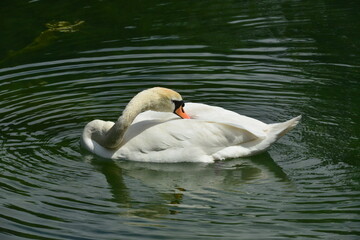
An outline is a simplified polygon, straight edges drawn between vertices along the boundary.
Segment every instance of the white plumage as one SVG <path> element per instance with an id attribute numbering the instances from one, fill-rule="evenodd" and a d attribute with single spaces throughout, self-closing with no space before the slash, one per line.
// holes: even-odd
<path id="1" fill-rule="evenodd" d="M 121 138 L 121 144 L 113 148 L 104 147 L 101 141 L 104 137 L 93 137 L 95 131 L 97 135 L 104 135 L 114 127 L 114 123 L 97 120 L 90 122 L 85 128 L 82 137 L 82 144 L 86 149 L 95 154 L 105 158 L 152 162 L 211 162 L 228 158 L 244 157 L 256 154 L 267 150 L 269 146 L 297 125 L 301 117 L 299 116 L 283 123 L 267 124 L 252 118 L 237 114 L 237 113 L 218 107 L 195 103 L 186 103 L 185 110 L 191 119 L 182 119 L 170 112 L 140 111 L 127 127 Z M 118 121 L 122 121 L 120 117 Z"/>

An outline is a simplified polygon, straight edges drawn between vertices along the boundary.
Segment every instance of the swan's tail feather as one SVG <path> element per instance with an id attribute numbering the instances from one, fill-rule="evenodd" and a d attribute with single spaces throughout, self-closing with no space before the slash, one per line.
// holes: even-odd
<path id="1" fill-rule="evenodd" d="M 282 123 L 269 124 L 270 126 L 269 131 L 269 135 L 275 136 L 275 141 L 282 137 L 283 136 L 291 130 L 298 124 L 301 119 L 302 116 L 300 115 L 292 119 Z"/>

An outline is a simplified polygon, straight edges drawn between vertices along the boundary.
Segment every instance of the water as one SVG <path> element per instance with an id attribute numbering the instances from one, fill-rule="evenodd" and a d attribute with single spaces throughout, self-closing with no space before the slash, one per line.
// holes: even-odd
<path id="1" fill-rule="evenodd" d="M 76 1 L 17 1 L 0 2 L 0 26 L 2 30 L 0 47 L 0 239 L 360 239 L 360 216 L 359 113 L 360 41 L 359 2 L 355 1 L 172 1 Z M 302 114 L 303 120 L 300 125 L 277 143 L 266 153 L 250 158 L 228 160 L 211 164 L 147 164 L 123 161 L 108 161 L 89 155 L 80 148 L 79 139 L 84 125 L 94 119 L 115 120 L 131 97 L 143 89 L 159 85 L 180 91 L 186 101 L 200 102 L 220 106 L 268 122 L 278 122 Z"/>

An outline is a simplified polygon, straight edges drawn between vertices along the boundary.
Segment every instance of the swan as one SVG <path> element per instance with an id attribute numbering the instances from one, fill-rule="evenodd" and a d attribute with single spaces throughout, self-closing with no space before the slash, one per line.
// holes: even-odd
<path id="1" fill-rule="evenodd" d="M 285 122 L 270 124 L 266 124 L 258 120 L 218 107 L 197 103 L 186 103 L 186 107 L 180 94 L 170 89 L 161 87 L 154 87 L 140 92 L 132 98 L 116 122 L 97 120 L 93 120 L 86 125 L 81 136 L 81 143 L 83 147 L 92 153 L 101 157 L 111 159 L 122 159 L 147 162 L 204 162 L 208 163 L 229 158 L 247 157 L 267 150 L 274 142 L 296 126 L 301 118 L 301 115 Z"/>

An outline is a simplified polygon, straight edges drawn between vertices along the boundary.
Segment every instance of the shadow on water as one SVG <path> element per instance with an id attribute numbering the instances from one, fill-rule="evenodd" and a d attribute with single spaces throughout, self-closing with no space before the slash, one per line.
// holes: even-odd
<path id="1" fill-rule="evenodd" d="M 198 163 L 149 163 L 129 161 L 115 161 L 96 158 L 95 156 L 90 156 L 90 162 L 98 171 L 104 175 L 108 184 L 113 197 L 112 201 L 117 203 L 120 208 L 125 211 L 123 214 L 139 217 L 154 218 L 180 212 L 182 207 L 191 208 L 212 208 L 211 204 L 217 204 L 220 199 L 219 193 L 226 192 L 235 192 L 238 194 L 245 194 L 244 186 L 276 182 L 288 189 L 293 187 L 291 181 L 281 167 L 275 163 L 270 154 L 265 153 L 260 155 L 249 158 L 241 158 L 229 160 L 219 161 L 212 164 Z M 201 200 L 200 203 L 190 203 L 188 202 L 196 201 Z M 146 198 L 145 202 L 142 198 Z M 183 200 L 185 197 L 187 201 Z"/>

